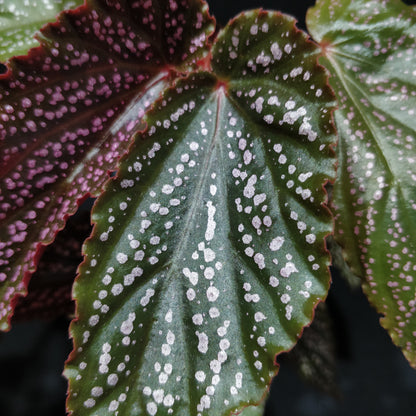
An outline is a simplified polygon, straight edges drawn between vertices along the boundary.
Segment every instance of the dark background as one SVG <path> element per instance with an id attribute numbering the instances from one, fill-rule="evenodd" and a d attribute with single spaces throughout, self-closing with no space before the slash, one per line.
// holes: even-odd
<path id="1" fill-rule="evenodd" d="M 379 316 L 370 306 L 360 290 L 352 291 L 341 278 L 335 276 L 329 297 L 332 315 L 337 331 L 336 388 L 339 392 L 339 399 L 323 393 L 317 389 L 306 384 L 300 379 L 295 370 L 296 366 L 288 359 L 282 359 L 279 375 L 274 381 L 266 408 L 266 416 L 288 415 L 293 416 L 371 416 L 416 415 L 416 371 L 410 367 L 399 349 L 393 345 L 388 335 L 378 324 Z M 15 324 L 10 333 L 0 334 L 0 416 L 63 416 L 65 412 L 66 381 L 61 375 L 65 360 L 72 347 L 68 337 L 69 319 L 62 318 L 52 321 L 37 321 Z M 229 19 L 242 10 L 254 8 L 275 9 L 295 16 L 299 21 L 299 26 L 304 28 L 305 11 L 315 1 L 241 0 L 234 2 L 223 0 L 209 0 L 210 10 L 222 27 Z"/>

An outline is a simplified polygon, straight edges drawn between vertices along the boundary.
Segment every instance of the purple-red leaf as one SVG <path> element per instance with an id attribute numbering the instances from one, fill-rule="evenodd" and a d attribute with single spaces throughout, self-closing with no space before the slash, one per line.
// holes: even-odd
<path id="1" fill-rule="evenodd" d="M 11 302 L 16 295 L 24 293 L 27 280 L 36 267 L 35 258 L 41 246 L 50 243 L 58 231 L 64 227 L 66 217 L 74 213 L 80 200 L 89 195 L 98 195 L 111 170 L 115 169 L 118 158 L 127 149 L 131 135 L 140 128 L 142 115 L 177 72 L 185 72 L 207 53 L 207 39 L 213 28 L 213 21 L 208 14 L 206 4 L 200 0 L 146 0 L 130 1 L 95 0 L 74 11 L 65 12 L 59 17 L 59 21 L 44 28 L 38 39 L 42 47 L 31 50 L 27 57 L 11 59 L 9 72 L 0 78 L 0 329 L 8 329 L 7 319 L 12 311 Z"/>
<path id="2" fill-rule="evenodd" d="M 64 315 L 73 315 L 75 303 L 72 299 L 72 286 L 78 266 L 82 259 L 81 247 L 84 241 L 89 235 L 91 231 L 90 216 L 89 211 L 82 211 L 69 218 L 65 227 L 56 237 L 55 241 L 46 247 L 28 286 L 28 292 L 26 296 L 18 298 L 13 312 L 12 324 L 18 321 L 23 321 L 35 318 L 47 319 L 54 318 Z"/>

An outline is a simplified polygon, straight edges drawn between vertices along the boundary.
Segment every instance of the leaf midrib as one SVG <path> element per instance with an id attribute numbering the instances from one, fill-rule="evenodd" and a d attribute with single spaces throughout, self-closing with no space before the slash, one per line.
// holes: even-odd
<path id="1" fill-rule="evenodd" d="M 383 148 L 377 137 L 377 128 L 374 124 L 371 119 L 367 114 L 368 112 L 364 110 L 359 102 L 349 87 L 347 79 L 349 79 L 352 84 L 355 84 L 355 81 L 351 79 L 348 75 L 343 73 L 336 60 L 328 56 L 327 58 L 330 63 L 335 71 L 338 78 L 348 95 L 348 98 L 351 100 L 358 112 L 361 117 L 365 122 L 368 127 L 374 142 L 378 149 L 379 157 L 387 168 L 389 173 L 392 177 L 396 177 L 393 169 L 390 165 L 385 156 L 382 150 Z M 338 111 L 343 111 L 341 110 L 335 110 Z"/>
<path id="2" fill-rule="evenodd" d="M 201 174 L 195 188 L 194 197 L 192 201 L 191 206 L 188 210 L 183 231 L 176 249 L 169 264 L 171 265 L 167 278 L 169 278 L 173 271 L 177 272 L 176 266 L 180 260 L 180 257 L 189 238 L 191 233 L 191 225 L 194 220 L 196 210 L 200 202 L 200 199 L 202 195 L 203 188 L 208 178 L 209 167 L 212 162 L 212 153 L 217 141 L 219 127 L 220 111 L 221 103 L 224 98 L 224 94 L 221 89 L 217 90 L 222 92 L 220 96 L 218 93 L 215 126 L 210 145 L 203 160 L 203 164 L 200 171 L 205 174 Z M 200 108 L 197 114 L 201 113 L 210 103 L 208 102 Z"/>

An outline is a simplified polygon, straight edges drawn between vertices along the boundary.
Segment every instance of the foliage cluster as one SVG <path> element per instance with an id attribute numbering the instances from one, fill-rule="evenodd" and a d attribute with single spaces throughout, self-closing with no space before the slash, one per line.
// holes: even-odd
<path id="1" fill-rule="evenodd" d="M 275 355 L 292 349 L 330 289 L 330 259 L 350 279 L 358 277 L 369 300 L 383 316 L 381 322 L 414 368 L 416 364 L 416 168 L 415 135 L 416 123 L 416 9 L 397 0 L 319 0 L 307 13 L 309 35 L 296 27 L 294 19 L 279 12 L 258 10 L 241 13 L 218 32 L 203 0 L 88 0 L 81 6 L 79 1 L 43 0 L 31 6 L 27 1 L 0 0 L 0 58 L 8 68 L 0 78 L 0 329 L 8 330 L 15 309 L 37 267 L 44 247 L 52 243 L 86 197 L 97 197 L 90 217 L 94 227 L 82 250 L 84 256 L 72 291 L 77 306 L 70 331 L 75 346 L 64 369 L 69 382 L 68 411 L 74 415 L 227 415 L 240 411 L 246 416 L 260 412 L 253 407 L 264 395 L 275 371 Z M 34 40 L 28 35 L 60 11 L 75 6 L 41 29 Z M 62 261 L 52 258 L 41 266 L 61 274 Z M 71 244 L 64 241 L 66 253 L 71 253 Z"/>

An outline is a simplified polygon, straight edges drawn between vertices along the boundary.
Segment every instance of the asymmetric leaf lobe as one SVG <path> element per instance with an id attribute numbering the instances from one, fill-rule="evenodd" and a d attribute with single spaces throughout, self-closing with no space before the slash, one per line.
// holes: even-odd
<path id="1" fill-rule="evenodd" d="M 34 257 L 40 245 L 50 243 L 58 230 L 62 228 L 66 217 L 75 211 L 79 200 L 90 194 L 97 196 L 108 177 L 107 172 L 114 170 L 118 159 L 128 147 L 130 137 L 140 126 L 145 111 L 169 82 L 172 71 L 185 71 L 195 65 L 195 61 L 206 53 L 204 49 L 207 38 L 212 30 L 212 19 L 208 16 L 206 5 L 198 1 L 101 1 L 92 1 L 75 12 L 67 12 L 61 15 L 58 23 L 45 27 L 39 37 L 42 48 L 32 50 L 27 57 L 12 59 L 9 64 L 11 71 L 0 78 L 0 141 L 0 168 L 2 193 L 0 200 L 1 241 L 0 246 L 1 286 L 0 311 L 1 328 L 7 328 L 6 320 L 11 311 L 10 301 L 18 293 L 25 292 L 23 276 L 28 276 L 35 268 Z"/>
<path id="2" fill-rule="evenodd" d="M 388 330 L 394 342 L 402 348 L 405 355 L 412 365 L 416 366 L 416 287 L 415 283 L 416 261 L 416 239 L 413 231 L 416 225 L 416 176 L 415 172 L 416 154 L 415 150 L 416 66 L 416 9 L 405 5 L 400 1 L 344 1 L 330 2 L 323 0 L 308 14 L 308 25 L 316 40 L 322 43 L 324 51 L 322 62 L 330 69 L 333 76 L 330 81 L 338 96 L 340 107 L 334 114 L 340 138 L 338 152 L 340 164 L 338 177 L 334 189 L 334 204 L 336 211 L 336 238 L 345 249 L 346 258 L 354 273 L 364 279 L 363 287 L 370 300 L 384 316 L 381 320 L 382 325 Z"/>
<path id="3" fill-rule="evenodd" d="M 309 324 L 315 304 L 325 297 L 329 282 L 328 259 L 323 238 L 332 230 L 332 221 L 325 206 L 326 194 L 322 185 L 334 176 L 333 127 L 331 122 L 332 96 L 327 86 L 325 72 L 316 65 L 316 50 L 295 30 L 293 21 L 279 14 L 255 12 L 241 15 L 219 35 L 213 50 L 214 74 L 201 72 L 190 75 L 166 92 L 147 116 L 148 128 L 122 160 L 118 177 L 109 183 L 92 212 L 95 225 L 92 239 L 85 246 L 86 259 L 74 288 L 78 319 L 71 326 L 75 347 L 65 373 L 70 381 L 69 409 L 75 414 L 163 415 L 172 414 L 206 415 L 211 414 L 226 415 L 246 404 L 254 404 L 261 396 L 275 371 L 274 358 L 276 353 L 292 348 L 304 325 Z M 322 89 L 319 97 L 311 94 L 301 109 L 301 85 L 295 80 L 286 84 L 280 82 L 278 60 L 261 66 L 266 70 L 253 95 L 242 91 L 247 63 L 277 43 L 282 50 L 288 42 L 307 48 L 311 54 L 293 53 L 286 66 L 310 68 L 309 77 L 302 83 Z M 233 43 L 228 41 L 230 32 L 246 43 L 246 60 L 226 79 L 221 72 L 232 62 L 220 54 Z M 262 117 L 262 111 L 250 106 L 254 95 L 260 96 L 260 83 L 264 89 L 265 108 L 275 121 Z M 270 38 L 258 39 L 249 29 L 255 24 L 270 31 Z"/>

